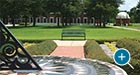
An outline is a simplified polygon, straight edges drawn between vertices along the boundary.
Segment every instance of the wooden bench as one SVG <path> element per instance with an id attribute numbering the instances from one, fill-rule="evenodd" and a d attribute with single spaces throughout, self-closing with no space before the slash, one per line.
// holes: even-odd
<path id="1" fill-rule="evenodd" d="M 61 38 L 63 41 L 63 37 L 84 37 L 84 40 L 86 40 L 86 35 L 85 30 L 75 29 L 66 29 L 68 30 L 65 29 L 62 31 Z"/>

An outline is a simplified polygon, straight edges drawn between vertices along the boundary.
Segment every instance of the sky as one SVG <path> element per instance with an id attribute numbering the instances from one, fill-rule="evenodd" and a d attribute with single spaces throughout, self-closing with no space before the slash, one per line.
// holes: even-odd
<path id="1" fill-rule="evenodd" d="M 119 7 L 120 10 L 125 10 L 130 11 L 131 8 L 135 7 L 138 3 L 139 0 L 123 0 L 125 1 L 124 4 Z"/>

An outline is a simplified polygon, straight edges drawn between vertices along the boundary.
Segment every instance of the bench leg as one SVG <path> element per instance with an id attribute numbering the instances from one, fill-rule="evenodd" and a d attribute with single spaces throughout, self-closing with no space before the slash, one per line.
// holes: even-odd
<path id="1" fill-rule="evenodd" d="M 63 36 L 61 36 L 61 40 L 63 40 Z"/>

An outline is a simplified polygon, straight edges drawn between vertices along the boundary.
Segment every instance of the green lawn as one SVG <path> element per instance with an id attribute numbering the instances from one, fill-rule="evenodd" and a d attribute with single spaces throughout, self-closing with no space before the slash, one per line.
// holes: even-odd
<path id="1" fill-rule="evenodd" d="M 38 25 L 35 27 L 23 27 L 9 28 L 18 39 L 23 40 L 38 40 L 53 39 L 61 39 L 61 35 L 62 29 L 84 29 L 86 30 L 87 38 L 88 39 L 103 40 L 114 40 L 124 38 L 136 38 L 140 39 L 140 32 L 134 31 L 125 30 L 121 29 L 109 28 L 110 27 L 106 28 L 96 28 L 92 26 L 86 25 L 81 26 L 79 25 L 74 26 L 70 26 L 63 28 L 59 28 L 55 26 L 42 25 Z"/>
<path id="2" fill-rule="evenodd" d="M 128 26 L 128 28 L 131 28 L 140 29 L 140 23 L 132 23 L 132 26 Z"/>

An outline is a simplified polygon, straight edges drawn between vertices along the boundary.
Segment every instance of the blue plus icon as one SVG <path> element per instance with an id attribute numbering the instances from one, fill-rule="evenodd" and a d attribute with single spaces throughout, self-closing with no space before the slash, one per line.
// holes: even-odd
<path id="1" fill-rule="evenodd" d="M 121 48 L 122 49 L 118 49 L 114 54 L 114 57 L 113 57 L 116 64 L 124 66 L 122 65 L 124 65 L 128 64 L 130 60 L 131 56 L 130 58 L 130 54 L 128 50 Z"/>
<path id="2" fill-rule="evenodd" d="M 127 57 L 122 55 L 124 54 L 122 52 L 120 56 L 117 57 L 121 59 L 122 62 L 124 58 L 125 58 Z"/>

